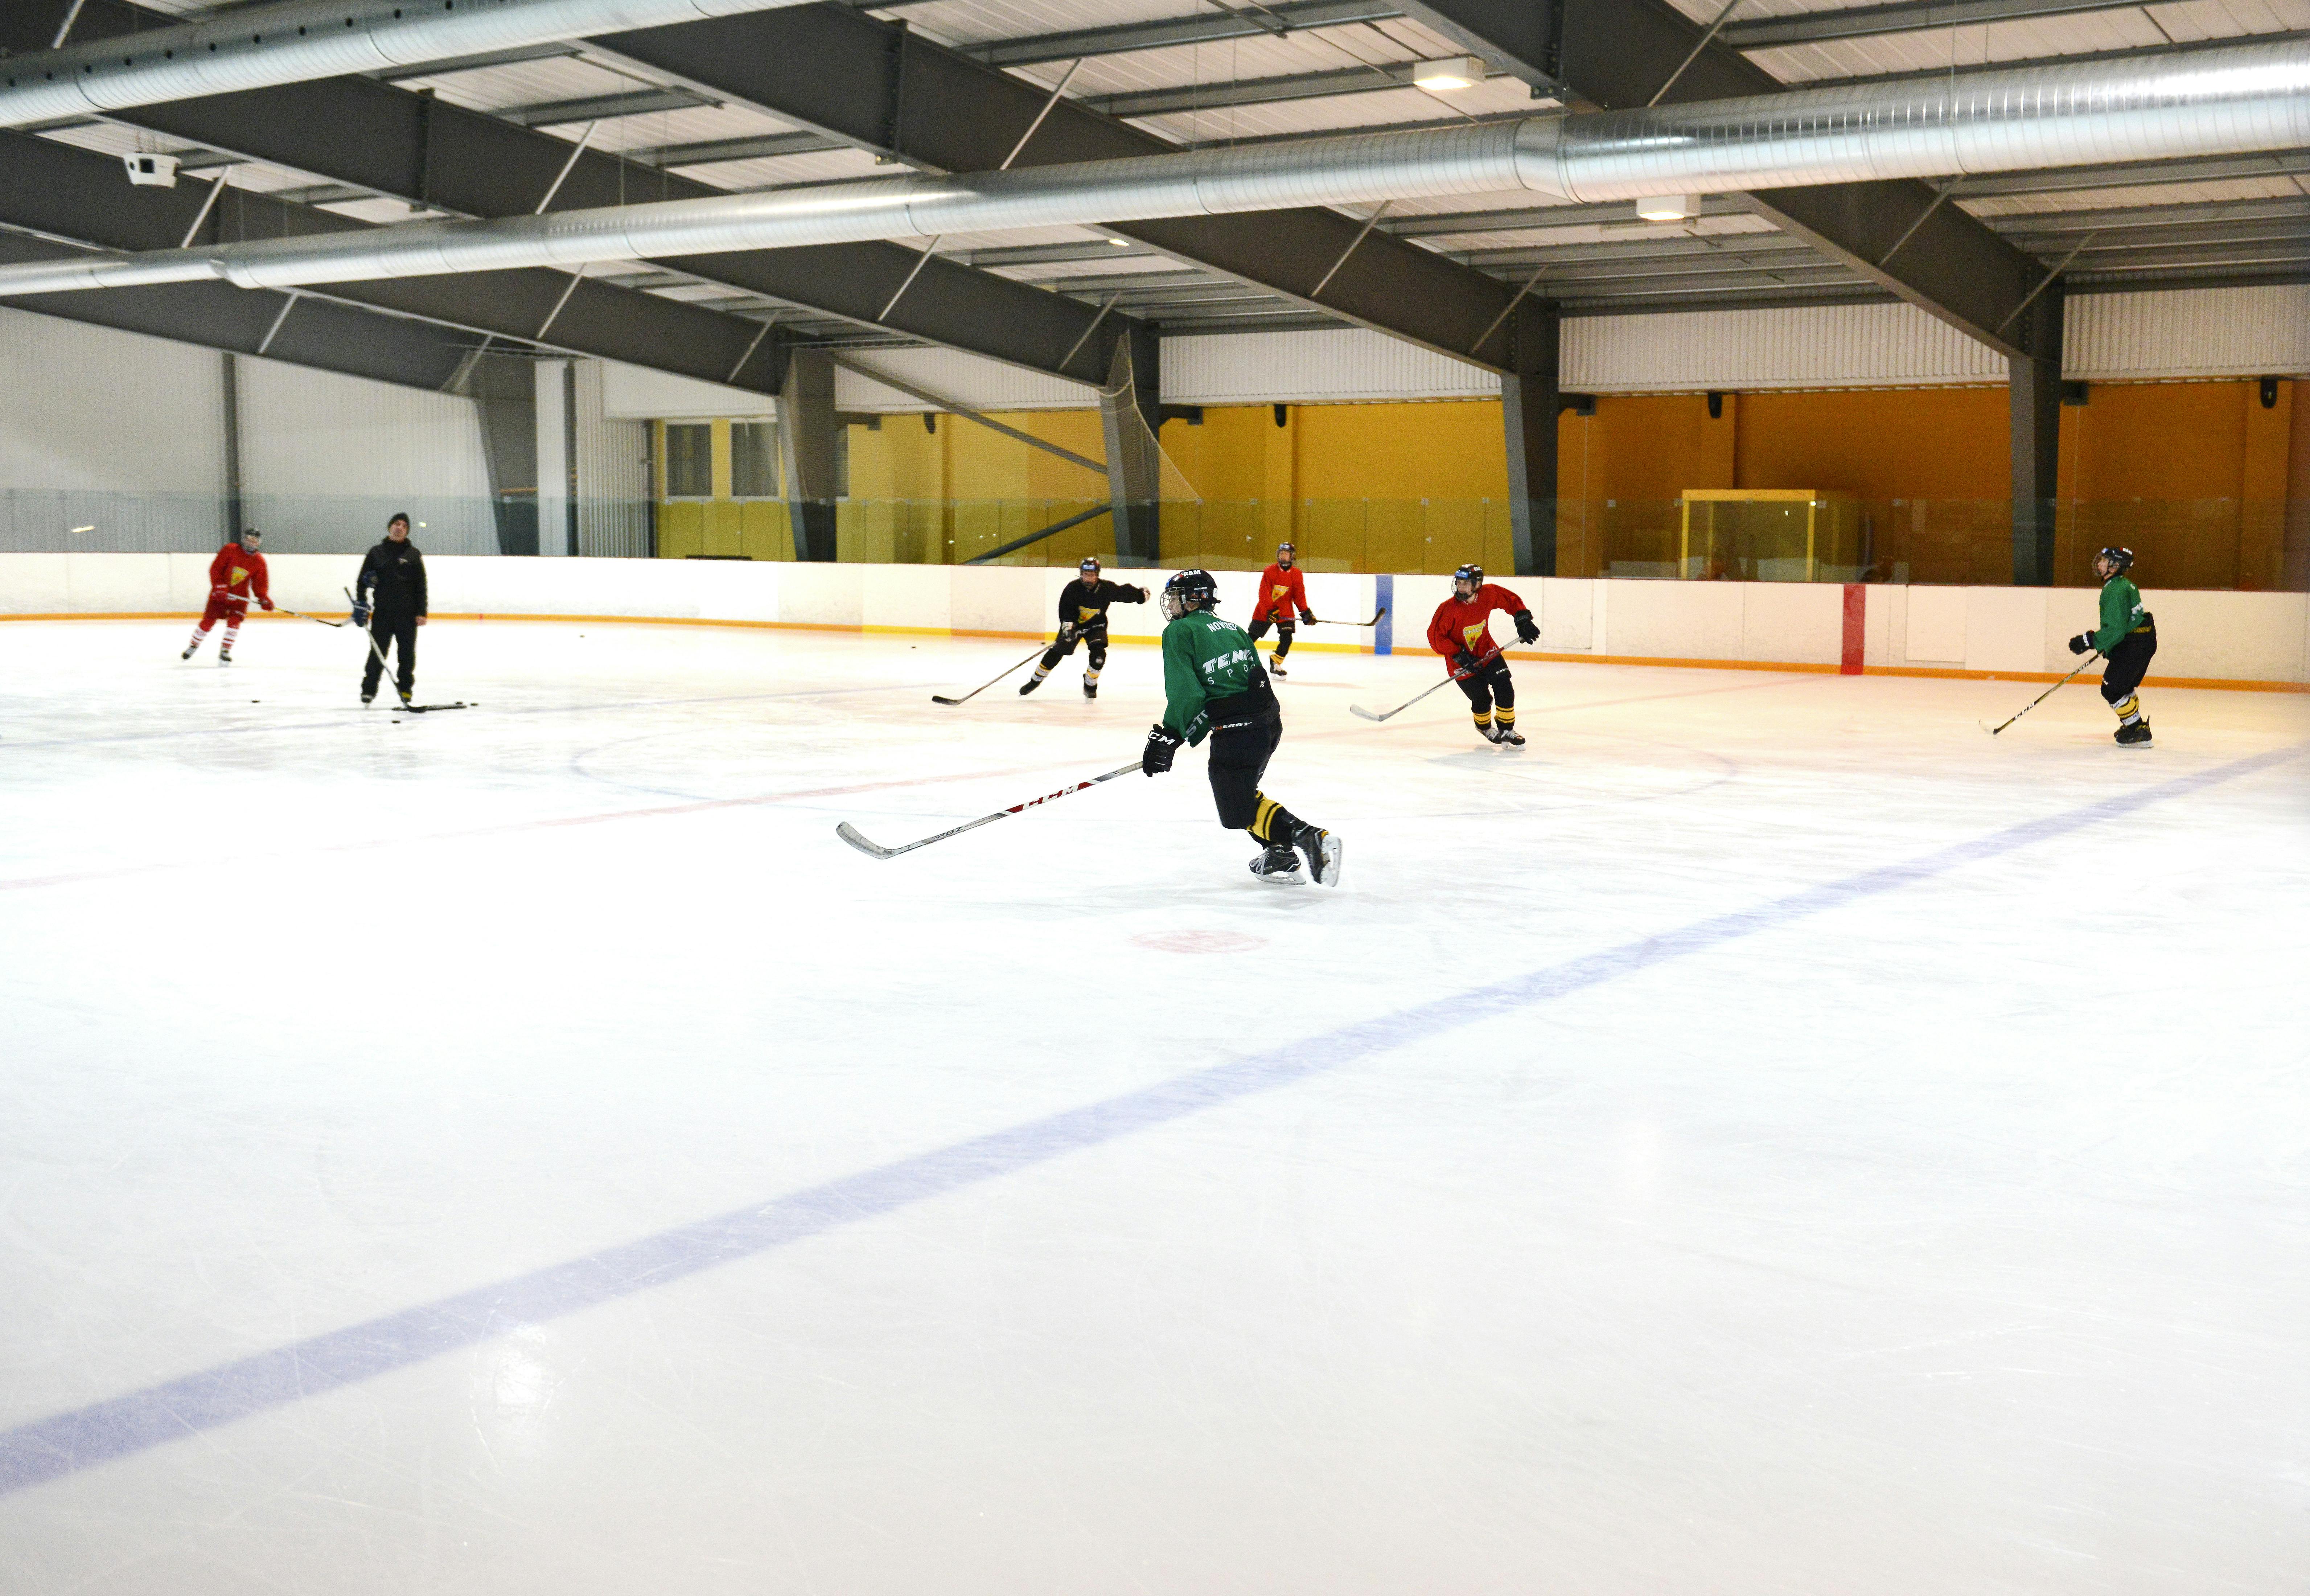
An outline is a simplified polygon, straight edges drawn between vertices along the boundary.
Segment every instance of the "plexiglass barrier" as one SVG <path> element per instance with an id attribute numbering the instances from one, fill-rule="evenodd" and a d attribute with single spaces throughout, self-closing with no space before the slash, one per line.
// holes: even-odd
<path id="1" fill-rule="evenodd" d="M 786 500 L 582 500 L 541 507 L 532 499 L 247 497 L 232 504 L 215 495 L 0 490 L 0 552 L 186 552 L 216 549 L 231 524 L 261 527 L 268 551 L 356 553 L 378 541 L 391 513 L 408 511 L 419 546 L 438 554 L 561 554 L 638 558 L 794 560 L 801 554 L 864 563 L 1071 567 L 1089 553 L 1112 565 L 1257 570 L 1289 540 L 1309 571 L 1446 574 L 1471 560 L 1503 575 L 1536 565 L 1560 577 L 1710 581 L 1802 581 L 2010 586 L 2016 576 L 2016 516 L 2010 501 L 1724 492 L 1669 499 L 1564 499 L 1533 506 L 1531 548 L 1519 551 L 1517 518 L 1507 499 L 1303 499 L 1288 501 L 1181 499 L 1125 507 L 1122 520 L 1099 499 L 849 499 L 803 507 L 801 551 Z M 2052 528 L 2054 584 L 2090 585 L 2093 552 L 2110 543 L 2133 548 L 2144 584 L 2167 588 L 2301 591 L 2310 587 L 2310 502 L 2217 500 L 2061 501 L 2031 512 Z"/>

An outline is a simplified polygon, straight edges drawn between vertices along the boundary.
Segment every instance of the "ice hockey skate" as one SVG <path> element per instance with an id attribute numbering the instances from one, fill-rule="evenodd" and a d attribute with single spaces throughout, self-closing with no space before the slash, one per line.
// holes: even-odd
<path id="1" fill-rule="evenodd" d="M 1270 884 L 1300 884 L 1304 880 L 1298 854 L 1288 845 L 1272 846 L 1259 857 L 1250 862 L 1248 868 L 1255 876 Z"/>
<path id="2" fill-rule="evenodd" d="M 2113 735 L 2115 744 L 2127 747 L 2149 747 L 2153 741 L 2149 722 L 2146 716 L 2133 722 L 2120 726 Z"/>
<path id="3" fill-rule="evenodd" d="M 1306 854 L 1308 870 L 1318 883 L 1329 886 L 1338 885 L 1343 863 L 1343 841 L 1334 834 L 1311 825 L 1303 828 L 1298 839 L 1298 849 Z"/>

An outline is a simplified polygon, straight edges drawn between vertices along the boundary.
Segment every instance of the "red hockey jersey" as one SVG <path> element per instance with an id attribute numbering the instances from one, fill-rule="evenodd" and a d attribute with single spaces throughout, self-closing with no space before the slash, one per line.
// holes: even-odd
<path id="1" fill-rule="evenodd" d="M 1302 572 L 1296 565 L 1288 568 L 1272 563 L 1262 575 L 1259 594 L 1253 610 L 1252 620 L 1292 620 L 1308 611 Z"/>
<path id="2" fill-rule="evenodd" d="M 1455 595 L 1447 598 L 1436 611 L 1427 634 L 1431 647 L 1448 661 L 1463 648 L 1472 653 L 1481 664 L 1500 653 L 1500 646 L 1490 636 L 1489 618 L 1495 612 L 1512 615 L 1528 607 L 1511 590 L 1487 582 L 1471 600 L 1463 601 Z"/>
<path id="3" fill-rule="evenodd" d="M 269 584 L 267 568 L 263 555 L 245 551 L 239 541 L 224 544 L 212 563 L 210 573 L 213 588 L 223 587 L 233 596 L 245 599 L 252 594 L 260 599 L 269 598 Z"/>

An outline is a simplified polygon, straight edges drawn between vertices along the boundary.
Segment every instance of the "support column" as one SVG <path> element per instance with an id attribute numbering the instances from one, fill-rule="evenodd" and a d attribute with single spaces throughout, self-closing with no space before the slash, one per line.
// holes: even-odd
<path id="1" fill-rule="evenodd" d="M 2014 330 L 2015 341 L 2027 354 L 2010 358 L 2010 444 L 2013 585 L 2050 586 L 2054 582 L 2063 329 L 2063 287 L 2058 282 L 2046 289 L 2022 312 Z"/>
<path id="2" fill-rule="evenodd" d="M 228 351 L 221 354 L 221 406 L 223 456 L 225 540 L 235 539 L 247 525 L 244 498 L 239 386 L 237 353 Z"/>
<path id="3" fill-rule="evenodd" d="M 537 554 L 561 557 L 572 552 L 569 524 L 573 508 L 569 488 L 569 464 L 568 442 L 569 418 L 567 399 L 570 363 L 565 360 L 534 361 L 534 449 L 536 477 Z"/>
<path id="4" fill-rule="evenodd" d="M 502 555 L 534 555 L 538 551 L 535 377 L 526 358 L 482 353 L 469 360 L 451 390 L 468 395 L 476 404 L 499 551 Z"/>
<path id="5" fill-rule="evenodd" d="M 1511 313 L 1507 324 L 1507 370 L 1503 378 L 1502 398 L 1515 575 L 1553 577 L 1557 571 L 1557 525 L 1560 325 L 1555 303 L 1526 299 Z"/>
<path id="6" fill-rule="evenodd" d="M 1112 343 L 1106 385 L 1100 391 L 1102 426 L 1118 565 L 1128 567 L 1152 567 L 1160 561 L 1159 344 L 1154 329 L 1134 325 Z"/>
<path id="7" fill-rule="evenodd" d="M 795 559 L 831 563 L 837 557 L 837 454 L 833 361 L 824 351 L 797 349 L 790 360 L 778 400 L 778 439 Z"/>

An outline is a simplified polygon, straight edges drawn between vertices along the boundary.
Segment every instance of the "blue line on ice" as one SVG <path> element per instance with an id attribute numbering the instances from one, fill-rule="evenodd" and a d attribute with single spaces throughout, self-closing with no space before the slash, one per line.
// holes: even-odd
<path id="1" fill-rule="evenodd" d="M 2262 770 L 2310 750 L 2290 746 L 2229 762 L 1738 910 L 1314 1037 L 1262 1054 L 1194 1071 L 503 1280 L 0 1432 L 0 1496 L 48 1481 L 472 1346 L 527 1324 L 557 1319 L 857 1222 L 864 1221 L 1376 1056 L 1417 1038 L 1465 1027 L 1913 885 Z"/>

